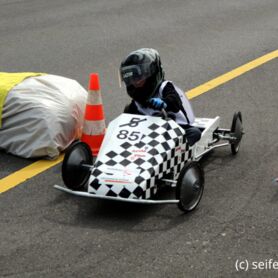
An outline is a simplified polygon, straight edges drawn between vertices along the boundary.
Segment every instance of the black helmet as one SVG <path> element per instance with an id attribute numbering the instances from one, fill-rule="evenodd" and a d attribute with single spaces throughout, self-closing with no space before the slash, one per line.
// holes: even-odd
<path id="1" fill-rule="evenodd" d="M 159 85 L 161 84 L 164 78 L 164 72 L 161 63 L 160 57 L 158 51 L 154 49 L 148 48 L 142 48 L 132 52 L 123 60 L 121 64 L 120 69 L 121 80 L 125 83 L 127 90 L 128 95 L 133 99 L 144 105 L 154 94 Z"/>

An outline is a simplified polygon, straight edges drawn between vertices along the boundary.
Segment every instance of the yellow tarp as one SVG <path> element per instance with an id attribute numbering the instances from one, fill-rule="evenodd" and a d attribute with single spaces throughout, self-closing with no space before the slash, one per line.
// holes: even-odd
<path id="1" fill-rule="evenodd" d="M 25 79 L 29 77 L 40 76 L 38 75 L 43 75 L 43 73 L 24 72 L 20 73 L 14 73 L 0 72 L 0 127 L 1 129 L 2 121 L 2 113 L 5 100 L 9 92 L 12 88 L 20 83 Z"/>

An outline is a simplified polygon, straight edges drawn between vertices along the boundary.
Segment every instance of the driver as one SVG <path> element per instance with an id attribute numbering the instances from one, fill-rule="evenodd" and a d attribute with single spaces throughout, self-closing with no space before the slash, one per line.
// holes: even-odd
<path id="1" fill-rule="evenodd" d="M 195 119 L 193 111 L 189 101 L 183 91 L 170 81 L 164 79 L 164 72 L 159 54 L 157 50 L 150 48 L 142 48 L 130 53 L 122 62 L 120 68 L 120 74 L 121 80 L 125 83 L 126 87 L 127 93 L 132 99 L 131 103 L 124 109 L 124 113 L 147 115 L 151 116 L 156 114 L 158 110 L 165 109 L 170 117 L 176 121 L 181 126 L 185 129 L 187 140 L 190 146 L 194 145 L 201 137 L 201 131 L 197 128 L 191 125 Z"/>

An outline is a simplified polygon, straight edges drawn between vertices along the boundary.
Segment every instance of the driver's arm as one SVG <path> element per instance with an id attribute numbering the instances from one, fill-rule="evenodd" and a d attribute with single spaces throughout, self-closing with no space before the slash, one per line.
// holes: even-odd
<path id="1" fill-rule="evenodd" d="M 170 111 L 176 113 L 182 108 L 182 102 L 172 83 L 168 82 L 163 89 L 162 95 L 162 99 L 167 105 L 166 111 Z"/>

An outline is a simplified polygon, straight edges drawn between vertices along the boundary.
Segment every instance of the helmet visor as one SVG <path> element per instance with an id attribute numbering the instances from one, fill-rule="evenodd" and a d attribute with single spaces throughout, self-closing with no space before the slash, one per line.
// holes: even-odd
<path id="1" fill-rule="evenodd" d="M 127 86 L 133 85 L 134 87 L 141 86 L 143 83 L 144 85 L 143 81 L 150 77 L 153 73 L 151 70 L 151 63 L 143 63 L 145 64 L 134 65 L 121 67 L 120 71 L 121 79 L 126 85 Z"/>

